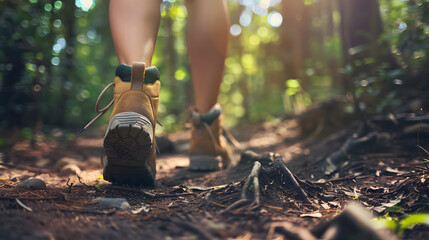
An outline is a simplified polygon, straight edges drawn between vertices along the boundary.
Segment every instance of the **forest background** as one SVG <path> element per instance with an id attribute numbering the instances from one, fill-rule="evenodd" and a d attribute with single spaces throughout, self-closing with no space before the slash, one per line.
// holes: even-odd
<path id="1" fill-rule="evenodd" d="M 329 99 L 344 99 L 344 105 L 334 114 L 356 116 L 404 112 L 417 112 L 429 103 L 429 0 L 233 0 L 228 0 L 231 24 L 229 49 L 224 77 L 219 100 L 224 108 L 227 127 L 232 127 L 238 124 L 265 121 L 271 121 L 299 114 L 314 103 Z M 106 85 L 113 80 L 117 61 L 110 33 L 108 19 L 108 2 L 100 0 L 18 0 L 14 1 L 0 0 L 0 147 L 6 146 L 19 139 L 36 140 L 54 135 L 71 140 L 75 138 L 75 133 L 96 115 L 93 109 L 98 95 Z M 162 20 L 152 64 L 160 69 L 162 86 L 158 120 L 164 125 L 160 132 L 170 132 L 183 129 L 188 106 L 192 105 L 192 85 L 186 46 L 186 8 L 183 1 L 170 0 L 162 3 Z M 95 125 L 106 126 L 110 114 L 105 114 Z M 111 99 L 106 96 L 103 101 L 106 105 Z"/>

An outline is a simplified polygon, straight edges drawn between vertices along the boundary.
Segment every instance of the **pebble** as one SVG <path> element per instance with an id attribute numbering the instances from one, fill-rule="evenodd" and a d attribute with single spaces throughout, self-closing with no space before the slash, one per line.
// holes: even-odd
<path id="1" fill-rule="evenodd" d="M 46 184 L 43 180 L 35 178 L 32 179 L 30 179 L 19 183 L 15 186 L 18 188 L 30 189 L 35 190 L 41 190 L 46 189 Z"/>
<path id="2" fill-rule="evenodd" d="M 73 164 L 68 164 L 61 168 L 59 175 L 62 176 L 79 175 L 81 172 L 81 170 L 77 165 Z"/>
<path id="3" fill-rule="evenodd" d="M 100 201 L 98 204 L 99 206 L 107 208 L 116 208 L 124 211 L 129 210 L 130 210 L 131 206 L 129 204 L 126 199 L 122 198 L 108 198 L 98 197 L 92 200 L 95 201 Z"/>

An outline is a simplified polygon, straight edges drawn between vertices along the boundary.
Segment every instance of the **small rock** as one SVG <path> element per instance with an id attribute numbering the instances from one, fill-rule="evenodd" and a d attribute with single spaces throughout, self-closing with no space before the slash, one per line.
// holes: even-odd
<path id="1" fill-rule="evenodd" d="M 59 175 L 62 176 L 64 176 L 77 175 L 81 173 L 81 169 L 76 165 L 72 164 L 69 164 L 61 168 Z"/>
<path id="2" fill-rule="evenodd" d="M 13 182 L 18 182 L 21 180 L 17 177 L 14 177 L 10 180 Z"/>
<path id="3" fill-rule="evenodd" d="M 19 188 L 29 189 L 36 190 L 41 190 L 46 189 L 46 184 L 43 180 L 35 178 L 18 183 L 16 187 Z"/>
<path id="4" fill-rule="evenodd" d="M 126 199 L 122 198 L 106 198 L 98 197 L 92 200 L 95 201 L 100 201 L 98 204 L 99 206 L 107 208 L 116 208 L 124 211 L 129 210 L 130 210 L 131 206 L 129 204 Z"/>

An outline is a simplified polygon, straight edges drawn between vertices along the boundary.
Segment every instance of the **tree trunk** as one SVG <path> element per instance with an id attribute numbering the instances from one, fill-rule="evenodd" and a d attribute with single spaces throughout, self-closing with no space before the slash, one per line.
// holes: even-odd
<path id="1" fill-rule="evenodd" d="M 293 78 L 300 79 L 304 82 L 304 73 L 305 49 L 308 48 L 308 42 L 306 37 L 309 24 L 311 20 L 306 12 L 306 6 L 304 5 L 304 1 L 290 0 L 283 0 L 282 3 L 283 14 L 285 22 L 284 26 L 284 42 L 286 53 L 291 57 L 287 58 L 291 60 L 285 62 L 285 67 L 287 72 L 286 75 L 289 78 Z"/>
<path id="2" fill-rule="evenodd" d="M 388 63 L 390 68 L 394 68 L 397 65 L 391 53 L 389 44 L 385 41 L 380 41 L 380 37 L 383 32 L 383 27 L 378 0 L 340 0 L 338 1 L 341 18 L 341 33 L 344 65 L 350 65 L 353 69 L 351 76 L 353 78 L 364 72 L 368 72 L 371 74 L 376 74 L 378 66 L 382 63 Z M 363 61 L 366 59 L 372 59 L 366 65 Z"/>
<path id="3" fill-rule="evenodd" d="M 71 84 L 71 79 L 77 79 L 74 72 L 75 68 L 74 63 L 75 41 L 76 37 L 75 28 L 76 19 L 74 14 L 76 7 L 73 1 L 63 1 L 64 6 L 63 9 L 63 22 L 66 29 L 64 38 L 65 38 L 67 45 L 63 54 L 61 60 L 60 66 L 62 67 L 60 79 L 61 83 L 61 92 L 59 101 L 58 112 L 57 125 L 63 127 L 66 125 L 65 119 L 67 111 L 67 100 L 69 99 L 70 91 L 68 85 Z"/>

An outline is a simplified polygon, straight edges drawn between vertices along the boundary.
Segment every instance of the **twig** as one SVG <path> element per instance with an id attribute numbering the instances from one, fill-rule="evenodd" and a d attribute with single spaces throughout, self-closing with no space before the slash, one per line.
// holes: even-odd
<path id="1" fill-rule="evenodd" d="M 210 203 L 219 207 L 226 208 L 226 206 L 222 204 L 209 200 L 209 204 Z"/>
<path id="2" fill-rule="evenodd" d="M 20 200 L 16 198 L 17 199 L 15 199 L 18 204 L 22 207 L 28 211 L 31 211 L 29 212 L 33 211 L 31 208 L 23 204 Z"/>
<path id="3" fill-rule="evenodd" d="M 176 197 L 181 196 L 194 195 L 194 193 L 182 193 L 170 194 L 166 194 L 152 193 L 145 191 L 141 189 L 130 188 L 126 187 L 116 186 L 111 186 L 111 188 L 119 190 L 123 190 L 128 191 L 140 193 L 144 195 L 145 197 L 154 198 L 161 198 Z"/>
<path id="4" fill-rule="evenodd" d="M 259 207 L 260 203 L 260 196 L 259 177 L 258 179 L 261 170 L 261 166 L 260 162 L 257 161 L 255 162 L 250 174 L 245 183 L 243 189 L 241 193 L 241 197 L 245 199 L 247 199 L 246 194 L 247 190 L 249 187 L 251 182 L 253 182 L 253 187 L 254 199 L 253 201 L 256 207 Z"/>
<path id="5" fill-rule="evenodd" d="M 76 175 L 78 179 L 79 182 L 83 185 L 87 187 L 93 187 L 86 184 L 83 182 L 82 181 L 80 176 L 78 175 Z"/>
<path id="6" fill-rule="evenodd" d="M 250 206 L 251 209 L 255 209 L 259 207 L 260 205 L 260 192 L 259 179 L 259 175 L 261 171 L 261 164 L 259 161 L 255 161 L 254 165 L 242 188 L 240 196 L 240 199 L 232 204 L 227 208 L 225 210 L 221 211 L 221 215 L 222 214 L 234 209 L 239 208 L 248 204 L 251 203 Z M 248 196 L 248 191 L 251 183 L 253 183 L 253 187 L 251 187 L 251 188 L 253 192 L 253 199 L 252 203 Z"/>
<path id="7" fill-rule="evenodd" d="M 69 212 L 85 213 L 92 214 L 101 214 L 110 215 L 114 214 L 117 210 L 115 209 L 99 211 L 90 210 L 74 209 L 59 208 L 55 210 L 57 210 Z"/>
<path id="8" fill-rule="evenodd" d="M 69 177 L 66 183 L 66 185 L 69 187 L 69 191 L 67 192 L 71 193 L 72 189 L 74 183 L 70 183 L 69 185 L 70 178 Z"/>
<path id="9" fill-rule="evenodd" d="M 274 157 L 274 161 L 276 165 L 276 169 L 280 171 L 283 180 L 283 176 L 286 180 L 281 183 L 284 185 L 287 183 L 288 186 L 297 192 L 301 199 L 302 200 L 308 203 L 312 204 L 312 203 L 304 189 L 302 188 L 295 177 L 291 172 L 286 166 L 282 159 L 282 157 L 278 154 L 277 153 Z"/>

